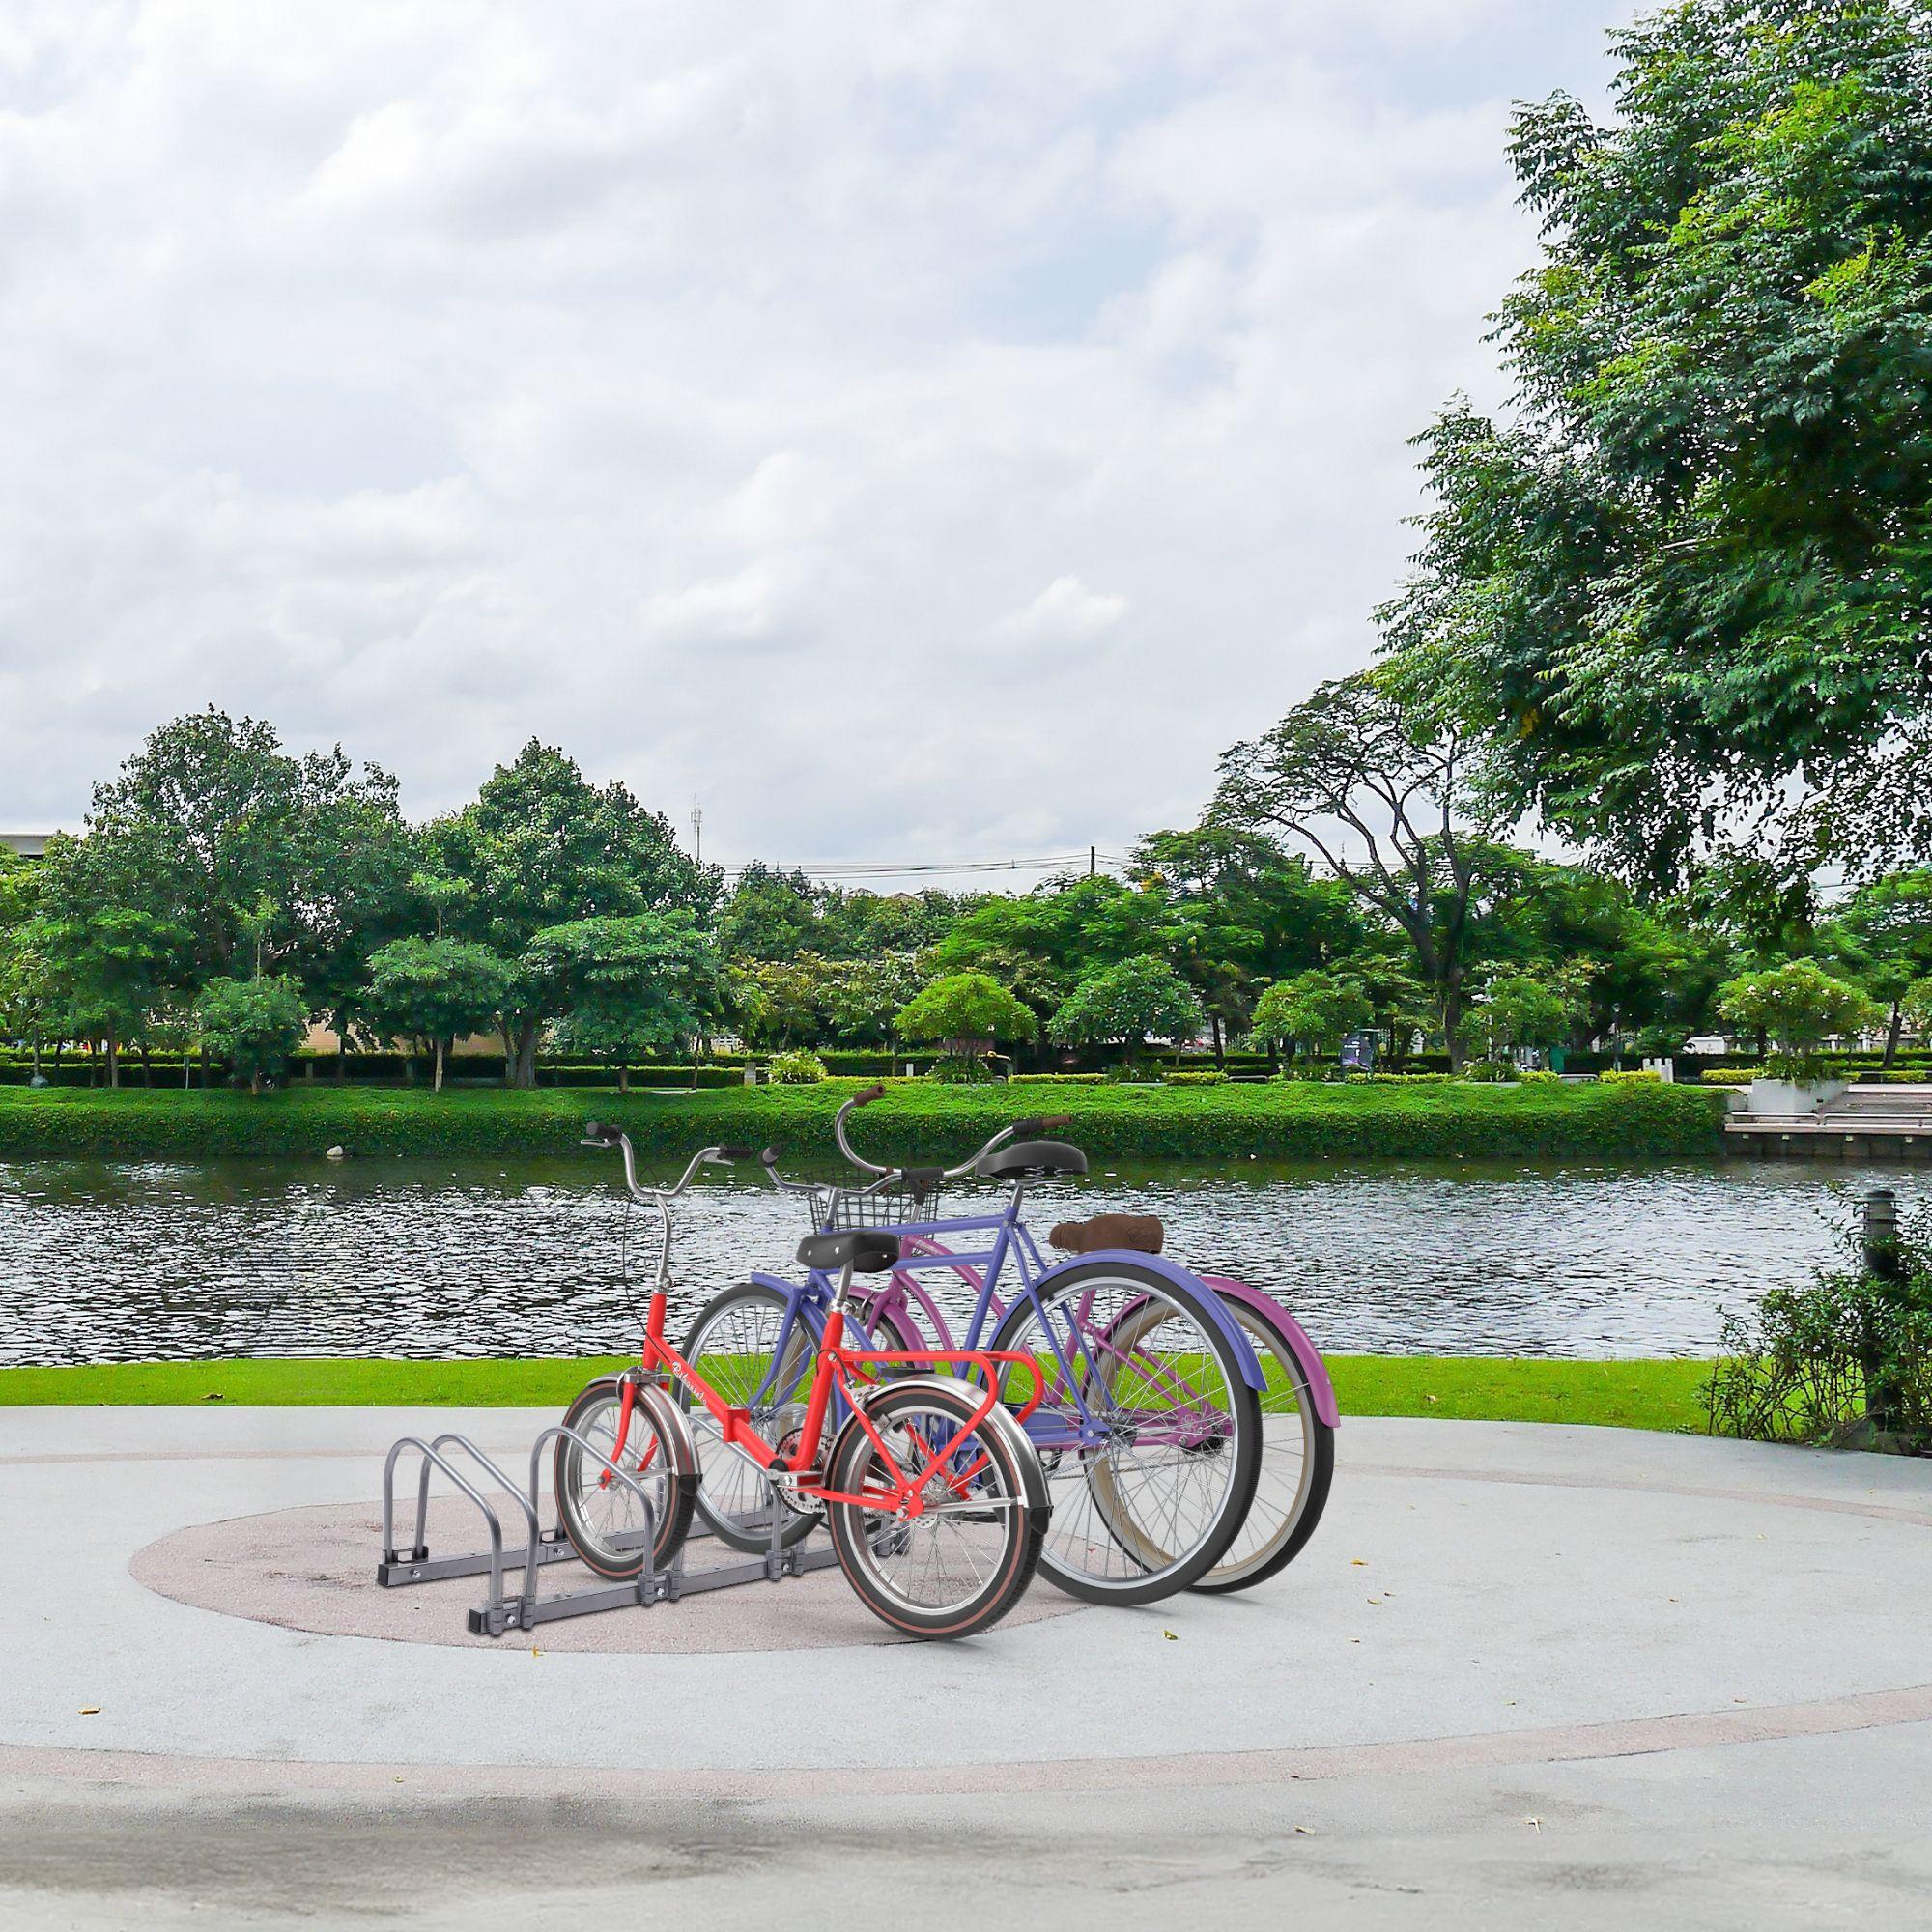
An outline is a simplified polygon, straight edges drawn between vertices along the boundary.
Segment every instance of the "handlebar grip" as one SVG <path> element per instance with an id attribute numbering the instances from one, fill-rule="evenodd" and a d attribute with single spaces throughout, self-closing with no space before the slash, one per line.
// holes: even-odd
<path id="1" fill-rule="evenodd" d="M 585 1145 L 615 1146 L 621 1137 L 621 1129 L 615 1126 L 592 1121 L 585 1123 L 583 1139 Z"/>
<path id="2" fill-rule="evenodd" d="M 852 1104 L 855 1109 L 862 1108 L 884 1096 L 886 1090 L 882 1083 L 875 1083 L 853 1096 Z"/>
<path id="3" fill-rule="evenodd" d="M 1039 1124 L 1044 1129 L 1054 1129 L 1069 1126 L 1072 1122 L 1072 1115 L 1063 1113 L 1041 1117 Z"/>
<path id="4" fill-rule="evenodd" d="M 1047 1123 L 1043 1119 L 1036 1117 L 1027 1117 L 1011 1123 L 1009 1130 L 1014 1136 L 1022 1138 L 1036 1138 L 1042 1133 Z"/>
<path id="5" fill-rule="evenodd" d="M 723 1145 L 714 1149 L 715 1155 L 726 1162 L 752 1161 L 757 1158 L 756 1151 L 749 1147 L 740 1145 Z"/>

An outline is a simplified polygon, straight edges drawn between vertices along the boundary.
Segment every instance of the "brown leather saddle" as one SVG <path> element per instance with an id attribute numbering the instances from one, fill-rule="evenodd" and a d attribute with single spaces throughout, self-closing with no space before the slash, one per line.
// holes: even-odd
<path id="1" fill-rule="evenodd" d="M 1048 1240 L 1053 1247 L 1077 1255 L 1105 1249 L 1121 1249 L 1158 1255 L 1163 1250 L 1164 1225 L 1158 1216 L 1109 1212 L 1083 1221 L 1060 1223 L 1049 1232 Z"/>

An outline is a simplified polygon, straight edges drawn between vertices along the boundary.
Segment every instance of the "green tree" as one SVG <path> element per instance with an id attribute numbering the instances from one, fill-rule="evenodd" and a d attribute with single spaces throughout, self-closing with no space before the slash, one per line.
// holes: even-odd
<path id="1" fill-rule="evenodd" d="M 562 1012 L 559 1040 L 567 1049 L 616 1062 L 621 1091 L 628 1091 L 630 1065 L 652 1055 L 691 1049 L 722 1009 L 723 968 L 714 944 L 690 907 L 674 906 L 662 911 L 571 922 L 536 933 L 524 956 L 526 979 L 552 988 Z"/>
<path id="2" fill-rule="evenodd" d="M 1156 832 L 1139 840 L 1132 853 L 1137 884 L 1163 893 L 1178 922 L 1170 961 L 1200 996 L 1208 1012 L 1217 1058 L 1224 1052 L 1226 1034 L 1246 1031 L 1258 987 L 1310 968 L 1324 966 L 1360 947 L 1366 935 L 1362 910 L 1344 883 L 1319 877 L 1304 855 L 1286 853 L 1273 839 L 1242 828 L 1211 822 L 1192 830 Z"/>
<path id="3" fill-rule="evenodd" d="M 1907 989 L 1900 1003 L 1905 1020 L 1917 1030 L 1922 1038 L 1932 1043 L 1932 974 L 1913 982 Z"/>
<path id="4" fill-rule="evenodd" d="M 929 983 L 896 1014 L 895 1031 L 905 1040 L 945 1042 L 949 1053 L 962 1059 L 982 1058 L 987 1043 L 1031 1041 L 1038 1025 L 1032 1009 L 987 973 L 970 972 L 946 976 Z"/>
<path id="5" fill-rule="evenodd" d="M 43 867 L 0 849 L 0 1038 L 27 1044 L 32 1054 L 32 1078 L 41 1078 L 43 1044 L 52 1033 L 53 1009 L 51 990 L 37 944 Z"/>
<path id="6" fill-rule="evenodd" d="M 1918 868 L 1887 874 L 1863 885 L 1839 907 L 1821 936 L 1821 948 L 1841 970 L 1889 1009 L 1883 1065 L 1893 1065 L 1907 1014 L 1904 1002 L 1909 988 L 1932 971 L 1932 869 Z"/>
<path id="7" fill-rule="evenodd" d="M 249 979 L 218 978 L 205 985 L 196 1003 L 196 1022 L 206 1045 L 227 1061 L 232 1073 L 247 1078 L 251 1094 L 260 1095 L 265 1082 L 283 1073 L 306 1028 L 306 1009 L 300 984 L 291 976 L 258 976 Z"/>
<path id="8" fill-rule="evenodd" d="M 1463 1021 L 1465 1039 L 1477 1047 L 1483 1060 L 1493 1066 L 1513 1062 L 1527 1050 L 1548 1050 L 1562 1042 L 1573 1022 L 1577 1003 L 1566 989 L 1551 985 L 1526 974 L 1502 974 L 1486 983 Z"/>
<path id="9" fill-rule="evenodd" d="M 351 945 L 345 935 L 362 917 L 374 851 L 402 838 L 394 779 L 371 766 L 358 778 L 341 750 L 297 757 L 285 753 L 272 727 L 252 719 L 234 720 L 212 708 L 158 727 L 114 780 L 96 788 L 81 852 L 50 890 L 58 911 L 82 918 L 93 905 L 117 904 L 178 935 L 173 956 L 156 969 L 160 981 L 189 996 L 210 978 L 233 976 L 254 961 L 258 909 L 267 902 L 278 909 L 270 958 L 304 980 L 304 996 L 320 1005 L 344 969 L 327 966 Z"/>
<path id="10" fill-rule="evenodd" d="M 1371 1001 L 1361 982 L 1314 968 L 1290 980 L 1268 985 L 1256 1003 L 1250 1036 L 1274 1057 L 1283 1041 L 1311 1054 L 1338 1052 L 1347 1034 L 1367 1027 L 1375 1015 Z"/>
<path id="11" fill-rule="evenodd" d="M 1122 1044 L 1129 1065 L 1138 1064 L 1150 1035 L 1179 1041 L 1192 1037 L 1205 1022 L 1205 1014 L 1194 993 L 1172 968 L 1156 957 L 1127 958 L 1082 981 L 1054 1013 L 1048 1025 L 1049 1037 L 1061 1044 Z"/>
<path id="12" fill-rule="evenodd" d="M 1776 1076 L 1803 1081 L 1818 1078 L 1823 1068 L 1819 1050 L 1830 1037 L 1856 1034 L 1877 1023 L 1880 1009 L 1857 986 L 1830 975 L 1810 959 L 1801 959 L 1778 968 L 1741 976 L 1721 988 L 1718 1009 L 1736 1031 L 1771 1039 L 1779 1050 L 1767 1061 L 1767 1070 Z"/>
<path id="13" fill-rule="evenodd" d="M 1457 731 L 1439 727 L 1429 709 L 1393 695 L 1373 674 L 1325 683 L 1260 739 L 1234 747 L 1221 760 L 1222 780 L 1210 815 L 1218 823 L 1284 832 L 1315 847 L 1338 880 L 1377 917 L 1403 932 L 1413 955 L 1417 977 L 1430 990 L 1453 1063 L 1459 1059 L 1462 1011 L 1475 923 L 1520 888 L 1522 872 L 1516 855 L 1484 835 L 1482 799 L 1470 784 L 1464 747 Z"/>
<path id="14" fill-rule="evenodd" d="M 1509 806 L 1534 809 L 1649 879 L 1681 881 L 1712 842 L 1747 845 L 1797 879 L 1833 853 L 1861 869 L 1889 850 L 1922 848 L 1932 835 L 1923 774 L 1932 727 L 1932 38 L 1918 0 L 1687 0 L 1614 33 L 1613 118 L 1601 126 L 1567 94 L 1520 111 L 1510 149 L 1523 202 L 1543 219 L 1543 256 L 1503 306 L 1496 327 L 1517 389 L 1505 423 L 1453 403 L 1420 440 L 1435 499 L 1414 579 L 1380 617 L 1405 677 L 1479 735 Z"/>
<path id="15" fill-rule="evenodd" d="M 929 953 L 929 965 L 939 974 L 974 969 L 991 974 L 1045 1019 L 1097 968 L 1148 956 L 1172 961 L 1186 946 L 1185 926 L 1163 890 L 1125 884 L 1113 878 L 1081 876 L 1049 880 L 1022 896 L 986 898 L 964 914 Z"/>
<path id="16" fill-rule="evenodd" d="M 594 787 L 565 754 L 531 739 L 512 765 L 497 767 L 469 807 L 426 829 L 425 842 L 438 868 L 470 887 L 469 902 L 454 922 L 462 936 L 478 941 L 505 959 L 521 961 L 538 933 L 575 922 L 682 908 L 708 919 L 716 904 L 721 876 L 679 851 L 668 820 L 646 810 L 618 782 Z M 544 1027 L 568 1009 L 565 984 L 539 971 L 525 973 L 502 1016 L 507 1079 L 513 1087 L 534 1087 L 536 1057 Z"/>
<path id="17" fill-rule="evenodd" d="M 440 1093 L 443 1085 L 447 1048 L 451 1040 L 492 1026 L 518 983 L 514 967 L 476 942 L 440 936 L 392 940 L 375 950 L 368 962 L 369 982 L 357 1006 L 370 1024 L 381 1031 L 427 1044 L 434 1060 L 433 1090 Z"/>

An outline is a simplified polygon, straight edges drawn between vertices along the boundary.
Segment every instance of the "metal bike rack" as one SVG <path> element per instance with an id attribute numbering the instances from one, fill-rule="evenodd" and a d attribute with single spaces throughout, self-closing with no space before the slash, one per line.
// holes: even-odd
<path id="1" fill-rule="evenodd" d="M 497 1637 L 514 1630 L 530 1631 L 544 1623 L 628 1606 L 644 1608 L 691 1595 L 755 1581 L 774 1581 L 828 1567 L 838 1560 L 831 1547 L 781 1546 L 784 1511 L 773 1497 L 771 1547 L 758 1558 L 690 1573 L 685 1567 L 685 1547 L 714 1532 L 694 1528 L 667 1569 L 659 1570 L 654 1561 L 656 1516 L 649 1499 L 636 1480 L 566 1424 L 554 1424 L 539 1433 L 530 1451 L 528 1485 L 522 1487 L 467 1436 L 448 1431 L 428 1440 L 410 1435 L 395 1441 L 385 1460 L 383 1499 L 383 1554 L 375 1575 L 379 1586 L 396 1588 L 452 1577 L 488 1574 L 490 1593 L 484 1605 L 468 1612 L 470 1633 Z M 644 1513 L 644 1530 L 634 1533 L 644 1553 L 639 1575 L 631 1580 L 539 1599 L 536 1573 L 547 1565 L 579 1560 L 562 1526 L 541 1528 L 540 1464 L 546 1445 L 567 1437 L 635 1494 Z M 490 1541 L 486 1551 L 433 1556 L 425 1537 L 431 1470 L 440 1469 L 483 1515 Z M 394 1476 L 399 1458 L 413 1450 L 420 1458 L 414 1540 L 407 1553 L 398 1547 L 394 1533 Z M 517 1502 L 526 1521 L 524 1548 L 505 1552 L 501 1520 L 488 1498 L 452 1460 L 452 1454 L 465 1457 Z M 513 1598 L 505 1593 L 505 1571 L 519 1566 L 524 1570 L 522 1592 Z"/>

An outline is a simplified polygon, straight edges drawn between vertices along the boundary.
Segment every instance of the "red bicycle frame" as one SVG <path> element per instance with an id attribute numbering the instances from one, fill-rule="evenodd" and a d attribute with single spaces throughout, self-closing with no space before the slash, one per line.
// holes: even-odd
<path id="1" fill-rule="evenodd" d="M 968 1486 L 988 1463 L 985 1456 L 958 1470 L 949 1466 L 955 1454 L 998 1402 L 997 1365 L 1027 1368 L 1035 1392 L 1014 1418 L 1023 1425 L 1043 1398 L 1047 1387 L 1037 1359 L 1023 1351 L 940 1350 L 909 1351 L 848 1349 L 843 1346 L 844 1311 L 835 1301 L 815 1351 L 813 1373 L 797 1447 L 785 1456 L 753 1428 L 748 1407 L 728 1404 L 664 1336 L 668 1295 L 660 1287 L 650 1300 L 639 1365 L 645 1373 L 668 1376 L 702 1404 L 718 1426 L 724 1443 L 765 1468 L 793 1477 L 800 1494 L 825 1501 L 862 1506 L 911 1520 L 924 1513 L 927 1490 L 936 1471 L 952 1495 L 963 1498 Z M 852 1388 L 852 1377 L 876 1385 L 879 1365 L 931 1366 L 941 1362 L 965 1365 L 980 1373 L 982 1384 L 978 1406 L 944 1445 L 930 1452 L 922 1466 L 910 1474 L 901 1467 Z M 867 1488 L 857 1494 L 831 1490 L 814 1474 L 834 1390 L 842 1396 L 893 1480 L 891 1492 Z M 622 1386 L 617 1435 L 609 1460 L 620 1461 L 635 1405 L 635 1384 L 627 1379 Z M 645 1468 L 657 1450 L 654 1442 L 639 1465 Z M 611 1481 L 608 1469 L 598 1478 L 601 1486 Z"/>

